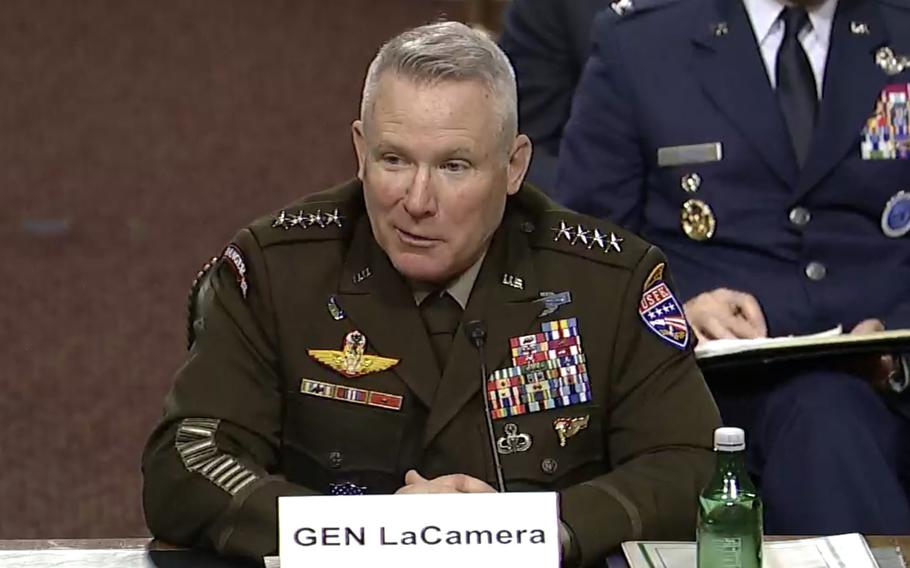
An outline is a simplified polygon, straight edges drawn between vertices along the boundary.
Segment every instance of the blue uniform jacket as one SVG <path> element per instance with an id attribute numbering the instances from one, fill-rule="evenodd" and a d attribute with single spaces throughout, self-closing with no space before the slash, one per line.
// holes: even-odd
<path id="1" fill-rule="evenodd" d="M 896 55 L 910 56 L 910 3 L 905 0 L 840 0 L 834 21 L 813 148 L 800 172 L 744 6 L 735 0 L 681 0 L 619 18 L 600 16 L 595 26 L 593 50 L 581 80 L 561 148 L 556 198 L 571 208 L 590 214 L 611 217 L 662 247 L 672 263 L 682 300 L 719 287 L 749 291 L 761 302 L 771 335 L 815 332 L 841 323 L 848 327 L 867 317 L 883 318 L 889 328 L 910 326 L 910 236 L 886 237 L 881 225 L 886 204 L 901 190 L 910 193 L 910 159 L 862 160 L 860 149 L 863 129 L 886 85 L 910 84 L 910 68 L 889 76 L 874 59 L 881 47 L 890 47 Z M 688 238 L 681 228 L 680 213 L 684 201 L 695 198 L 710 205 L 718 223 L 713 238 L 700 242 Z M 720 142 L 723 156 L 718 161 L 659 167 L 657 151 L 663 147 Z M 696 192 L 683 190 L 681 179 L 695 173 L 702 179 Z M 891 223 L 903 224 L 898 214 Z"/>

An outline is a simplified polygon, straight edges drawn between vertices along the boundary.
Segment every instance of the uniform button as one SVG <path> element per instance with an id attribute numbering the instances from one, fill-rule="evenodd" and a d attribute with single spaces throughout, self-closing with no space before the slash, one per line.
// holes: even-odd
<path id="1" fill-rule="evenodd" d="M 805 269 L 805 273 L 808 278 L 814 281 L 819 281 L 823 280 L 826 276 L 827 270 L 824 264 L 814 261 L 808 264 Z"/>
<path id="2" fill-rule="evenodd" d="M 520 226 L 520 230 L 525 233 L 528 234 L 533 233 L 535 229 L 535 224 L 529 221 L 524 221 Z"/>
<path id="3" fill-rule="evenodd" d="M 329 464 L 332 469 L 338 469 L 342 466 L 343 462 L 343 454 L 339 451 L 333 451 L 329 453 Z"/>
<path id="4" fill-rule="evenodd" d="M 803 207 L 795 207 L 789 211 L 789 220 L 795 225 L 799 227 L 805 227 L 811 219 L 811 214 L 809 210 Z"/>
<path id="5" fill-rule="evenodd" d="M 553 474 L 557 471 L 558 467 L 558 463 L 556 459 L 550 458 L 545 458 L 541 463 L 541 468 L 544 473 L 549 474 Z"/>

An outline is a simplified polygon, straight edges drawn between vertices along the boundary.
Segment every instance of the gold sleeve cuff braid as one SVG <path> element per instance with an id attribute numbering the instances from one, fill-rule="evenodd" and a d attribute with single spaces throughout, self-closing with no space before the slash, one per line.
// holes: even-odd
<path id="1" fill-rule="evenodd" d="M 215 442 L 215 437 L 220 421 L 216 419 L 204 418 L 188 418 L 181 421 L 175 439 L 175 447 L 183 463 L 187 470 L 201 475 L 233 497 L 245 487 L 257 480 L 259 476 L 248 469 L 234 457 L 219 451 Z"/>

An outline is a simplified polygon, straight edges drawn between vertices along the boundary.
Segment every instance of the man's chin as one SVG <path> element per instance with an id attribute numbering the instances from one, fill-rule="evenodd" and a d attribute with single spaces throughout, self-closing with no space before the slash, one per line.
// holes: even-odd
<path id="1" fill-rule="evenodd" d="M 391 258 L 393 264 L 399 273 L 407 279 L 414 281 L 430 283 L 433 284 L 446 282 L 454 275 L 450 266 L 435 259 L 420 255 L 409 253 L 399 253 Z"/>

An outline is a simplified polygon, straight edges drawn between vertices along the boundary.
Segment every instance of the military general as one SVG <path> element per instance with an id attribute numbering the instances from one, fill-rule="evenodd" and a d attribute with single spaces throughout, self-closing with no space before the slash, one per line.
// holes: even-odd
<path id="1" fill-rule="evenodd" d="M 198 287 L 192 344 L 143 456 L 145 515 L 153 535 L 169 542 L 255 558 L 276 552 L 277 496 L 290 495 L 556 490 L 560 501 L 560 539 L 564 566 L 594 565 L 624 539 L 692 539 L 697 495 L 712 469 L 711 434 L 720 419 L 691 353 L 695 339 L 682 313 L 665 259 L 657 249 L 614 224 L 564 210 L 522 181 L 532 152 L 529 140 L 517 134 L 515 80 L 506 57 L 484 34 L 450 21 L 406 31 L 383 46 L 367 71 L 359 119 L 351 126 L 358 163 L 357 179 L 291 204 L 239 231 Z"/>

